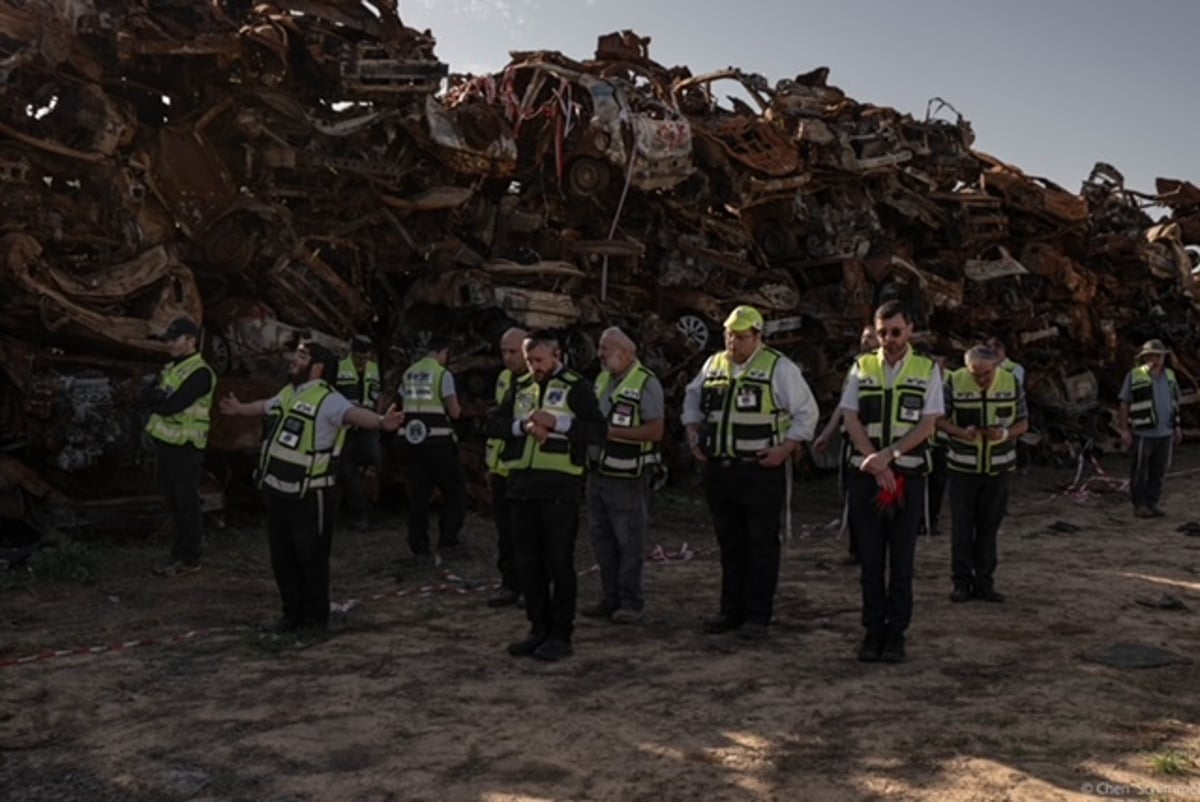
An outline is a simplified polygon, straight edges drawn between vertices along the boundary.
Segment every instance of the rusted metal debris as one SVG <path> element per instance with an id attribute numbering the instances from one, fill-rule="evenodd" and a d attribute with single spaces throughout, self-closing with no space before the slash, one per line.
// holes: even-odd
<path id="1" fill-rule="evenodd" d="M 592 368 L 595 337 L 606 324 L 627 325 L 676 398 L 701 353 L 716 347 L 721 317 L 734 303 L 758 304 L 771 318 L 773 343 L 798 358 L 825 408 L 831 408 L 863 323 L 878 302 L 899 297 L 916 310 L 927 349 L 953 355 L 988 333 L 1004 333 L 1028 371 L 1036 428 L 1048 445 L 1110 435 L 1108 410 L 1137 343 L 1153 336 L 1169 341 L 1189 385 L 1186 426 L 1196 429 L 1200 187 L 1162 178 L 1151 195 L 1131 191 L 1116 167 L 1098 163 L 1077 194 L 976 150 L 971 124 L 944 100 L 933 99 L 922 119 L 851 99 L 829 82 L 826 67 L 774 82 L 733 68 L 701 76 L 651 60 L 648 39 L 627 31 L 601 36 L 594 59 L 578 61 L 554 51 L 522 52 L 495 75 L 453 75 L 436 59 L 432 34 L 408 28 L 387 4 L 310 0 L 262 3 L 59 0 L 1 0 L 0 7 L 0 448 L 29 469 L 4 471 L 0 494 L 90 486 L 110 494 L 146 472 L 132 387 L 156 369 L 165 352 L 150 336 L 182 312 L 205 320 L 206 350 L 224 381 L 279 381 L 284 350 L 302 329 L 340 348 L 357 331 L 374 335 L 394 373 L 434 333 L 450 333 L 467 410 L 482 415 L 499 362 L 494 341 L 510 323 L 563 329 L 576 367 Z M 214 449 L 245 450 L 256 438 L 217 421 Z"/>

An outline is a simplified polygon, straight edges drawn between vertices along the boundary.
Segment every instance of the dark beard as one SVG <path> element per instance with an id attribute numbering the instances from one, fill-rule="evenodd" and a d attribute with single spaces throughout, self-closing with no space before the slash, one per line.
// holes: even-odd
<path id="1" fill-rule="evenodd" d="M 307 380 L 307 376 L 297 371 L 291 370 L 288 375 L 289 380 L 293 387 L 298 387 Z"/>

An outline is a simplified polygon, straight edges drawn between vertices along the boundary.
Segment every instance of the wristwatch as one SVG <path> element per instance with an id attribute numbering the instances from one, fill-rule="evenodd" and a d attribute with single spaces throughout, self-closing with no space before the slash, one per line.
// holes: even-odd
<path id="1" fill-rule="evenodd" d="M 899 460 L 904 453 L 897 448 L 892 448 L 891 453 L 892 461 L 895 462 Z"/>

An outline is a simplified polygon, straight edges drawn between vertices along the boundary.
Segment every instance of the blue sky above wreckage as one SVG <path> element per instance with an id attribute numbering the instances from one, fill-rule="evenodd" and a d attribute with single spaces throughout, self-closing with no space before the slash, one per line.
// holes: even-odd
<path id="1" fill-rule="evenodd" d="M 930 97 L 944 97 L 974 124 L 977 148 L 1076 192 L 1096 161 L 1107 161 L 1124 173 L 1129 188 L 1152 193 L 1157 175 L 1200 181 L 1194 137 L 1200 128 L 1200 98 L 1195 33 L 1200 27 L 1200 1 L 1164 0 L 1144 4 L 1104 0 L 838 0 L 725 0 L 402 0 L 398 9 L 405 24 L 435 33 L 438 56 L 456 72 L 491 72 L 506 64 L 509 50 L 556 49 L 578 60 L 592 57 L 597 35 L 627 28 L 652 38 L 649 56 L 666 66 L 687 65 L 695 75 L 733 66 L 765 75 L 771 83 L 825 65 L 831 69 L 829 81 L 858 101 L 890 106 L 921 119 Z"/>

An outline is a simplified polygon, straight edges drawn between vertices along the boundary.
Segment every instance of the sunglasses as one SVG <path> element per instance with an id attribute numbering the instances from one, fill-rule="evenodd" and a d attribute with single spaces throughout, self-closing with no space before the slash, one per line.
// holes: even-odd
<path id="1" fill-rule="evenodd" d="M 905 329 L 901 327 L 894 327 L 889 329 L 880 329 L 876 331 L 876 335 L 879 339 L 883 339 L 889 337 L 897 339 L 904 335 Z"/>

